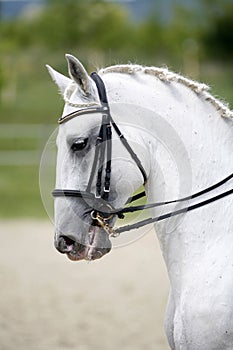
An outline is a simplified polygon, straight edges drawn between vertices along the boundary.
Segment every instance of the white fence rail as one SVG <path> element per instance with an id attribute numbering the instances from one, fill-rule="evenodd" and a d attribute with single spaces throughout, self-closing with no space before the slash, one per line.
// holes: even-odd
<path id="1" fill-rule="evenodd" d="M 12 140 L 11 150 L 4 149 L 4 150 L 0 147 L 0 166 L 29 165 L 38 165 L 40 161 L 41 154 L 46 143 L 50 135 L 56 127 L 56 125 L 34 124 L 0 124 L 0 145 L 4 145 L 4 140 Z M 19 139 L 30 139 L 35 140 L 35 147 L 32 149 L 21 150 L 16 146 L 14 150 L 14 143 Z"/>

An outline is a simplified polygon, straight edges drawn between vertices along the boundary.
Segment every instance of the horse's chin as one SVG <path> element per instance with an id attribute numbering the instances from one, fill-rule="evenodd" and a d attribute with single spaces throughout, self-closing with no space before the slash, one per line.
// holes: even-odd
<path id="1" fill-rule="evenodd" d="M 89 261 L 96 260 L 101 258 L 111 250 L 111 243 L 108 237 L 105 236 L 106 234 L 102 229 L 97 226 L 91 226 L 88 233 L 88 241 L 87 245 L 83 245 L 75 242 L 71 245 L 69 251 L 65 253 L 69 259 L 73 261 L 87 260 Z M 104 240 L 103 238 L 104 235 Z"/>
<path id="2" fill-rule="evenodd" d="M 103 248 L 86 247 L 85 251 L 81 252 L 72 252 L 66 253 L 67 257 L 72 261 L 76 261 L 85 260 L 91 261 L 96 260 L 101 258 L 111 250 L 111 248 L 106 249 L 108 248 L 102 249 Z"/>

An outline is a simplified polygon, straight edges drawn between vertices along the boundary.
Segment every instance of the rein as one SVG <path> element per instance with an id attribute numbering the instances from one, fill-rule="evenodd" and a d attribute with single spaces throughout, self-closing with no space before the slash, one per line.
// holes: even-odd
<path id="1" fill-rule="evenodd" d="M 52 193 L 53 197 L 74 197 L 90 199 L 96 209 L 91 210 L 90 213 L 92 220 L 92 225 L 100 226 L 111 236 L 115 237 L 124 232 L 139 228 L 152 223 L 161 221 L 180 214 L 197 209 L 227 196 L 233 193 L 233 188 L 229 190 L 193 205 L 189 205 L 183 208 L 173 211 L 164 214 L 156 217 L 143 220 L 136 223 L 117 228 L 111 227 L 107 222 L 116 214 L 120 219 L 124 219 L 124 214 L 167 205 L 177 203 L 188 201 L 197 198 L 218 188 L 229 181 L 233 178 L 233 173 L 217 183 L 194 194 L 179 199 L 161 202 L 157 202 L 148 204 L 116 209 L 112 207 L 108 201 L 110 192 L 111 174 L 112 148 L 112 128 L 114 129 L 122 143 L 136 164 L 142 175 L 145 185 L 147 181 L 147 176 L 141 162 L 116 124 L 111 115 L 104 83 L 98 74 L 94 72 L 90 75 L 96 85 L 98 92 L 101 106 L 95 107 L 91 107 L 75 111 L 63 117 L 59 118 L 58 123 L 61 124 L 81 115 L 97 113 L 102 114 L 102 121 L 96 143 L 94 158 L 90 176 L 86 190 L 87 191 L 63 189 L 54 189 Z M 126 204 L 131 203 L 147 195 L 144 191 L 129 198 Z M 96 190 L 95 194 L 91 193 L 91 187 L 97 171 L 96 182 Z M 106 166 L 103 170 L 103 164 L 106 159 Z M 104 176 L 104 183 L 101 182 Z"/>

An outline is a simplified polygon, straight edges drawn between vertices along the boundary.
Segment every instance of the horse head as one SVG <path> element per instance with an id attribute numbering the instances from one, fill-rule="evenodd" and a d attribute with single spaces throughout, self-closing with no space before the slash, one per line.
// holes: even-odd
<path id="1" fill-rule="evenodd" d="M 72 260 L 80 260 L 84 259 L 93 260 L 101 257 L 110 251 L 112 246 L 110 238 L 111 228 L 115 222 L 118 215 L 109 213 L 116 208 L 122 207 L 133 192 L 144 183 L 142 171 L 137 170 L 138 165 L 144 167 L 133 160 L 131 155 L 121 142 L 116 130 L 108 132 L 108 129 L 113 122 L 108 103 L 101 101 L 101 94 L 94 80 L 90 77 L 81 63 L 74 57 L 66 54 L 70 78 L 65 77 L 47 65 L 50 74 L 57 85 L 66 103 L 61 117 L 57 140 L 56 190 L 54 191 L 55 201 L 55 246 L 59 252 L 64 253 Z M 143 168 L 145 178 L 145 172 Z"/>

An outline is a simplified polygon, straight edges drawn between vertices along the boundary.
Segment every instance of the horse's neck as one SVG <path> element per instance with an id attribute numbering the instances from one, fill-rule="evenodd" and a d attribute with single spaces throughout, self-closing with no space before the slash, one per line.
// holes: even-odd
<path id="1" fill-rule="evenodd" d="M 192 171 L 192 191 L 196 191 L 215 182 L 233 171 L 230 162 L 232 152 L 233 140 L 232 136 L 233 128 L 232 120 L 221 117 L 217 110 L 209 102 L 202 99 L 193 91 L 180 83 L 166 83 L 161 81 L 153 76 L 141 74 L 136 78 L 132 78 L 124 74 L 108 74 L 105 76 L 109 90 L 109 94 L 113 102 L 133 104 L 155 112 L 143 116 L 141 123 L 149 132 L 154 134 L 158 143 L 164 143 L 164 147 L 168 147 L 172 157 L 175 157 L 177 152 L 187 154 L 181 154 L 182 159 L 187 158 L 191 168 L 182 170 Z M 171 170 L 168 163 L 166 173 Z M 160 156 L 159 151 L 155 156 Z M 127 116 L 124 117 L 127 122 Z M 185 187 L 183 183 L 181 187 Z"/>
<path id="2" fill-rule="evenodd" d="M 155 137 L 155 143 L 151 155 L 151 172 L 148 187 L 149 201 L 151 202 L 180 197 L 199 191 L 221 180 L 233 171 L 232 157 L 233 143 L 233 121 L 222 118 L 215 108 L 209 102 L 202 99 L 190 89 L 180 84 L 175 83 L 167 84 L 149 76 L 140 76 L 136 79 L 130 78 L 125 75 L 116 75 L 108 79 L 109 94 L 113 102 L 122 102 L 135 104 L 153 110 L 156 114 L 149 113 L 142 122 Z M 227 239 L 230 235 L 230 229 L 232 222 L 231 210 L 233 203 L 233 195 L 220 201 L 189 213 L 183 216 L 175 217 L 155 225 L 167 265 L 171 276 L 175 276 L 181 265 L 191 266 L 195 259 L 199 260 L 211 243 L 215 244 L 219 239 L 227 245 L 231 243 Z M 161 209 L 155 209 L 154 215 L 161 214 Z M 176 265 L 180 266 L 175 274 L 171 266 L 176 269 Z M 221 188 L 213 193 L 215 194 L 225 189 Z M 117 80 L 121 81 L 120 85 Z"/>

